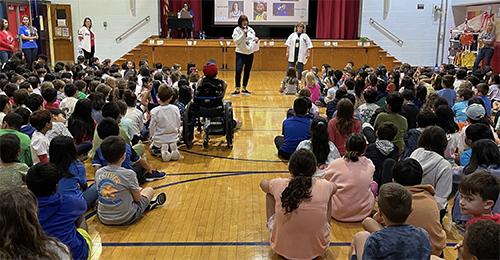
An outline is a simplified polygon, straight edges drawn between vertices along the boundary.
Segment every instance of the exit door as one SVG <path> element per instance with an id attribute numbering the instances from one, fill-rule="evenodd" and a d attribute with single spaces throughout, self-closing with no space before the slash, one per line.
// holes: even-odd
<path id="1" fill-rule="evenodd" d="M 65 62 L 70 61 L 74 62 L 75 59 L 74 54 L 74 47 L 73 42 L 74 38 L 72 34 L 72 27 L 71 6 L 62 4 L 50 4 L 47 6 L 50 10 L 50 21 L 51 33 L 50 37 L 52 38 L 53 42 L 53 49 L 55 62 Z"/>
<path id="2" fill-rule="evenodd" d="M 14 45 L 16 50 L 20 50 L 20 39 L 18 35 L 18 30 L 21 25 L 22 17 L 23 15 L 27 15 L 30 19 L 31 21 L 30 9 L 29 5 L 21 4 L 15 4 L 9 3 L 7 6 L 8 13 L 9 29 L 9 30 L 16 39 L 16 41 L 14 41 Z"/>

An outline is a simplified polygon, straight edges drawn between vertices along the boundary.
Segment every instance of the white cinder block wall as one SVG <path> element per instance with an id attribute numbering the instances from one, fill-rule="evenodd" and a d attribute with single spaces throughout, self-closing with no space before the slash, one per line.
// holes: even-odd
<path id="1" fill-rule="evenodd" d="M 51 4 L 71 4 L 72 18 L 75 58 L 78 56 L 78 42 L 77 38 L 78 32 L 82 25 L 85 17 L 89 16 L 93 22 L 93 30 L 95 34 L 96 48 L 95 56 L 100 58 L 101 62 L 106 58 L 110 58 L 112 61 L 116 60 L 150 36 L 153 35 L 159 35 L 159 12 L 158 1 L 146 0 L 52 0 Z M 148 15 L 152 19 L 119 43 L 114 40 L 123 33 Z M 131 11 L 131 3 L 135 2 L 135 11 Z M 105 20 L 107 23 L 107 29 L 102 25 Z"/>
<path id="2" fill-rule="evenodd" d="M 361 37 L 368 37 L 399 60 L 414 65 L 433 66 L 435 63 L 437 43 L 439 19 L 434 19 L 433 12 L 434 5 L 440 5 L 441 0 L 389 0 L 389 10 L 384 20 L 384 0 L 362 0 L 362 8 L 360 34 Z M 450 29 L 463 22 L 465 18 L 465 7 L 468 5 L 473 5 L 493 3 L 498 3 L 498 1 L 448 0 L 448 12 L 444 37 L 445 42 L 444 57 L 444 62 L 446 62 L 449 34 Z M 369 22 L 371 17 L 405 42 L 400 46 L 377 30 Z M 424 4 L 424 10 L 417 10 L 417 4 Z M 441 60 L 441 52 L 438 59 Z"/>

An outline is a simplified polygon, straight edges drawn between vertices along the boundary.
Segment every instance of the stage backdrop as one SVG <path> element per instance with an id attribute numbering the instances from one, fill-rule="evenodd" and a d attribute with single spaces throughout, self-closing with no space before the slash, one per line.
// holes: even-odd
<path id="1" fill-rule="evenodd" d="M 360 0 L 318 0 L 317 24 L 316 29 L 316 38 L 321 39 L 358 39 L 358 29 L 360 9 Z"/>
<path id="2" fill-rule="evenodd" d="M 167 12 L 177 12 L 181 9 L 184 2 L 187 2 L 190 6 L 194 14 L 194 30 L 199 31 L 203 31 L 202 24 L 202 3 L 201 5 L 202 0 L 191 0 L 187 1 L 183 0 L 160 0 L 161 6 L 161 19 L 162 37 L 166 37 L 168 33 L 168 25 Z M 172 35 L 173 38 L 180 38 L 180 32 L 173 30 Z"/>

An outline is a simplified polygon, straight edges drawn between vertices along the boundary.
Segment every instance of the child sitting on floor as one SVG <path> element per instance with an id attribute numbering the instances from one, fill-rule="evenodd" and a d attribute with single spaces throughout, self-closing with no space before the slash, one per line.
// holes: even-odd
<path id="1" fill-rule="evenodd" d="M 286 72 L 286 76 L 285 77 L 281 82 L 281 86 L 279 91 L 284 94 L 296 94 L 298 90 L 299 92 L 298 80 L 296 74 L 296 69 L 293 67 L 289 67 Z"/>
<path id="2" fill-rule="evenodd" d="M 84 199 L 78 197 L 66 195 L 62 195 L 57 192 L 59 180 L 62 178 L 62 173 L 60 168 L 54 164 L 41 162 L 31 167 L 28 172 L 26 179 L 27 186 L 34 194 L 37 198 L 39 206 L 38 214 L 38 218 L 43 229 L 47 235 L 56 237 L 70 248 L 73 259 L 90 259 L 92 246 L 92 240 L 88 233 L 88 227 L 83 214 L 87 211 L 87 207 Z"/>
<path id="3" fill-rule="evenodd" d="M 108 136 L 102 143 L 99 149 L 103 156 L 109 164 L 96 171 L 96 182 L 98 189 L 99 200 L 98 207 L 98 218 L 103 224 L 110 225 L 129 225 L 138 220 L 145 211 L 162 205 L 166 202 L 166 197 L 165 193 L 160 193 L 153 199 L 154 192 L 152 188 L 148 187 L 143 189 L 139 187 L 137 178 L 133 170 L 128 169 L 121 167 L 127 156 L 129 150 L 124 140 L 117 136 Z"/>
<path id="4" fill-rule="evenodd" d="M 394 183 L 387 183 L 380 188 L 378 201 L 379 209 L 379 214 L 386 224 L 387 227 L 371 234 L 366 231 L 361 231 L 354 235 L 349 252 L 350 259 L 418 259 L 425 260 L 429 259 L 432 251 L 432 247 L 428 233 L 424 229 L 407 224 L 407 219 L 412 211 L 412 194 L 400 184 Z"/>
<path id="5" fill-rule="evenodd" d="M 21 143 L 19 138 L 15 134 L 7 133 L 0 136 L 0 190 L 4 190 L 16 187 L 21 187 L 23 184 L 26 175 L 29 168 L 26 164 L 18 161 L 18 157 L 21 152 Z"/>
<path id="6" fill-rule="evenodd" d="M 49 162 L 49 157 L 48 153 L 50 142 L 46 134 L 50 130 L 52 129 L 52 117 L 50 112 L 45 110 L 39 110 L 32 113 L 29 119 L 30 123 L 36 130 L 33 134 L 31 140 L 31 152 L 33 164 L 41 162 Z"/>
<path id="7" fill-rule="evenodd" d="M 393 181 L 402 185 L 412 194 L 412 210 L 406 222 L 411 225 L 422 228 L 429 234 L 433 250 L 432 254 L 437 256 L 441 255 L 442 251 L 446 246 L 446 234 L 440 222 L 439 215 L 439 211 L 435 202 L 434 193 L 434 188 L 430 185 L 420 185 L 422 179 L 423 169 L 415 159 L 407 158 L 396 163 L 392 169 Z M 378 212 L 372 218 L 368 217 L 363 222 L 363 228 L 367 231 L 371 233 L 384 228 L 385 223 Z"/>
<path id="8" fill-rule="evenodd" d="M 267 227 L 271 235 L 270 242 L 272 250 L 276 253 L 288 259 L 313 259 L 325 253 L 330 243 L 330 228 L 329 219 L 331 206 L 330 201 L 337 188 L 335 184 L 323 179 L 313 178 L 317 163 L 314 154 L 306 149 L 299 149 L 292 154 L 288 167 L 290 174 L 290 178 L 264 179 L 260 184 L 261 189 L 266 193 L 266 210 L 268 222 Z"/>
<path id="9" fill-rule="evenodd" d="M 369 216 L 373 208 L 375 201 L 375 195 L 377 191 L 377 186 L 373 179 L 373 175 L 375 168 L 372 162 L 367 158 L 363 156 L 366 146 L 366 142 L 363 136 L 357 133 L 353 133 L 347 139 L 345 143 L 346 152 L 344 157 L 335 160 L 329 164 L 325 174 L 325 179 L 330 181 L 338 186 L 338 190 L 337 194 L 333 196 L 331 201 L 332 207 L 331 216 L 339 221 L 352 222 L 360 221 Z"/>

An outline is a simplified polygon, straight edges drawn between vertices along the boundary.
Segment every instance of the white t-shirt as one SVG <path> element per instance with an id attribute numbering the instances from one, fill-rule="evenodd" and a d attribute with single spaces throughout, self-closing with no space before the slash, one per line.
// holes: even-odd
<path id="1" fill-rule="evenodd" d="M 60 109 L 66 114 L 66 118 L 68 118 L 69 119 L 73 112 L 77 101 L 78 101 L 78 99 L 74 97 L 68 97 L 64 99 L 63 99 L 60 104 Z"/>
<path id="2" fill-rule="evenodd" d="M 380 108 L 377 104 L 373 103 L 367 103 L 363 104 L 358 107 L 358 111 L 360 112 L 363 122 L 361 123 L 369 122 L 377 109 Z"/>
<path id="3" fill-rule="evenodd" d="M 179 108 L 174 105 L 171 104 L 167 105 L 163 105 L 153 108 L 150 113 L 151 117 L 150 126 L 150 132 L 153 140 L 152 144 L 157 147 L 161 147 L 162 144 L 166 144 L 173 143 L 178 141 L 178 133 L 180 126 L 181 121 Z"/>
<path id="4" fill-rule="evenodd" d="M 297 60 L 298 62 L 303 63 L 305 59 L 307 52 L 307 50 L 313 48 L 312 42 L 311 41 L 307 34 L 303 33 L 299 34 L 295 32 L 290 35 L 285 43 L 285 45 L 289 47 L 288 62 L 294 62 L 295 60 L 295 53 L 296 43 L 298 39 L 299 41 L 298 48 L 299 48 Z"/>
<path id="5" fill-rule="evenodd" d="M 47 136 L 38 131 L 35 131 L 32 136 L 31 141 L 31 145 L 30 145 L 33 164 L 39 163 L 40 161 L 38 156 L 45 155 L 49 156 L 48 155 L 50 143 L 48 138 L 47 137 Z"/>
<path id="6" fill-rule="evenodd" d="M 125 117 L 126 118 L 130 119 L 132 122 L 132 129 L 133 135 L 135 135 L 140 136 L 143 130 L 144 126 L 143 115 L 142 111 L 134 107 L 128 107 L 126 112 Z"/>
<path id="7" fill-rule="evenodd" d="M 52 129 L 48 131 L 47 130 L 46 137 L 48 138 L 49 142 L 53 140 L 52 139 L 58 136 L 66 136 L 72 138 L 73 138 L 72 134 L 70 133 L 68 129 L 64 124 L 65 123 L 57 122 L 53 122 L 52 125 Z"/>

